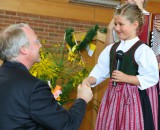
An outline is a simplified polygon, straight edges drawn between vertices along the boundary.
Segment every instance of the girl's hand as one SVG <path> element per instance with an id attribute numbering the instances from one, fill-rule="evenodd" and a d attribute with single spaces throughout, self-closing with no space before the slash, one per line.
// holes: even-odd
<path id="1" fill-rule="evenodd" d="M 84 79 L 82 83 L 82 86 L 86 85 L 90 87 L 90 84 L 88 80 L 86 79 Z"/>
<path id="2" fill-rule="evenodd" d="M 125 3 L 135 4 L 143 11 L 144 10 L 143 6 L 144 0 L 125 0 Z"/>
<path id="3" fill-rule="evenodd" d="M 133 0 L 138 7 L 143 11 L 144 10 L 143 6 L 144 0 Z"/>
<path id="4" fill-rule="evenodd" d="M 140 86 L 139 80 L 138 80 L 137 76 L 132 75 L 128 75 L 120 71 L 116 70 L 114 70 L 112 74 L 113 81 L 118 82 L 128 83 Z"/>
<path id="5" fill-rule="evenodd" d="M 127 77 L 128 75 L 118 70 L 114 70 L 112 73 L 112 80 L 116 82 L 127 82 Z"/>
<path id="6" fill-rule="evenodd" d="M 115 25 L 114 24 L 114 19 L 112 19 L 107 28 L 108 30 L 112 31 L 113 30 Z"/>

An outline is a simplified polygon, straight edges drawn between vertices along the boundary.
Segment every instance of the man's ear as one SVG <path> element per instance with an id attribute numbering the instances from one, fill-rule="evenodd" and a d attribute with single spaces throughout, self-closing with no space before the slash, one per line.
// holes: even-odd
<path id="1" fill-rule="evenodd" d="M 28 50 L 27 47 L 24 46 L 20 48 L 20 53 L 24 55 L 27 55 L 28 54 Z"/>

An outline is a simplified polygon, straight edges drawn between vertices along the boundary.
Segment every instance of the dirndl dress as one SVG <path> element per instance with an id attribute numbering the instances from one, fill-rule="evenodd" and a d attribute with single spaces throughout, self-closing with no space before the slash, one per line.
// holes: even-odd
<path id="1" fill-rule="evenodd" d="M 101 103 L 97 117 L 96 123 L 95 130 L 158 130 L 158 98 L 157 87 L 156 85 L 145 90 L 140 90 L 136 85 L 124 83 L 117 83 L 117 85 L 115 88 L 112 84 L 112 79 L 110 79 L 109 85 L 102 99 Z M 125 57 L 133 61 L 123 63 L 122 64 L 122 72 L 125 72 L 126 67 L 124 66 L 127 66 L 127 70 L 129 68 L 134 68 L 134 61 L 132 56 L 134 55 L 136 49 L 137 49 L 141 42 L 137 42 L 135 46 L 130 49 L 131 54 L 126 54 Z M 118 45 L 115 44 L 111 49 L 110 57 L 111 61 L 111 62 L 116 60 L 114 60 L 115 55 L 115 51 Z M 115 69 L 110 68 L 111 72 Z M 110 66 L 113 66 L 112 62 Z M 129 63 L 128 65 L 125 63 Z M 130 66 L 131 63 L 131 67 Z"/>

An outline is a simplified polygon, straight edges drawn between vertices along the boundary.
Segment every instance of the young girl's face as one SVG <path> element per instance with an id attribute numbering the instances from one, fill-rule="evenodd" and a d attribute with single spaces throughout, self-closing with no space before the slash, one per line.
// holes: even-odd
<path id="1" fill-rule="evenodd" d="M 115 16 L 114 17 L 114 24 L 115 24 L 114 28 L 119 38 L 123 40 L 129 40 L 134 38 L 138 35 L 135 34 L 137 34 L 136 30 L 138 25 L 134 23 L 131 23 L 128 19 L 127 20 L 125 16 L 117 15 Z"/>

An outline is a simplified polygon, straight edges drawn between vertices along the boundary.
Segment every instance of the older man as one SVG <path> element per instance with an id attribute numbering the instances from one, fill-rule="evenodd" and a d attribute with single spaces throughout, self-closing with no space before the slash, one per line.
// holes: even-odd
<path id="1" fill-rule="evenodd" d="M 39 51 L 41 47 L 41 44 L 38 39 L 34 31 L 26 24 L 21 23 L 21 24 L 12 25 L 8 27 L 0 33 L 0 59 L 4 61 L 0 69 L 0 129 L 3 130 L 78 130 L 79 127 L 84 116 L 86 104 L 92 99 L 93 95 L 90 87 L 83 85 L 79 85 L 78 88 L 77 98 L 75 102 L 72 107 L 68 110 L 66 110 L 56 102 L 51 93 L 49 86 L 42 81 L 32 76 L 29 72 L 29 70 L 35 63 L 40 61 Z"/>

